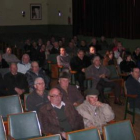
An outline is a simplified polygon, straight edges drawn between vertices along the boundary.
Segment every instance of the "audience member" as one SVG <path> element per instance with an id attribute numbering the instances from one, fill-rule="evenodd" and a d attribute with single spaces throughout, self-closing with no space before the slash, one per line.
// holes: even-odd
<path id="1" fill-rule="evenodd" d="M 39 67 L 43 68 L 46 60 L 45 52 L 45 48 L 46 49 L 44 44 L 43 43 L 40 49 L 38 59 L 39 63 Z"/>
<path id="2" fill-rule="evenodd" d="M 24 49 L 24 53 L 28 54 L 30 57 L 31 53 L 31 44 L 30 39 L 27 39 L 25 42 Z"/>
<path id="3" fill-rule="evenodd" d="M 39 77 L 37 78 L 36 78 L 34 82 L 34 86 L 35 90 L 30 94 L 28 96 L 26 102 L 27 107 L 28 111 L 36 111 L 38 112 L 41 106 L 46 105 L 44 104 L 48 103 L 48 97 L 47 99 L 48 94 L 46 90 L 45 92 L 45 83 L 43 78 Z"/>
<path id="4" fill-rule="evenodd" d="M 39 48 L 40 50 L 41 48 L 41 47 L 43 44 L 43 42 L 41 38 L 39 38 L 38 41 L 37 45 Z"/>
<path id="5" fill-rule="evenodd" d="M 111 50 L 115 47 L 117 46 L 118 42 L 117 38 L 113 38 L 112 42 L 109 46 L 110 51 Z"/>
<path id="6" fill-rule="evenodd" d="M 6 47 L 6 51 L 3 55 L 2 54 L 3 60 L 4 58 L 7 63 L 11 63 L 15 62 L 16 63 L 20 61 L 13 53 L 12 55 L 12 50 L 9 46 L 7 49 Z"/>
<path id="7" fill-rule="evenodd" d="M 87 54 L 89 49 L 88 48 L 88 47 L 85 40 L 82 40 L 80 44 L 80 45 L 79 49 L 83 50 L 85 54 Z"/>
<path id="8" fill-rule="evenodd" d="M 66 52 L 71 56 L 75 56 L 77 54 L 77 50 L 78 50 L 76 46 L 75 47 L 73 42 L 69 42 L 68 48 L 67 46 L 66 48 Z"/>
<path id="9" fill-rule="evenodd" d="M 73 105 L 67 102 L 63 102 L 62 100 L 62 96 L 61 91 L 56 88 L 54 88 L 49 91 L 48 99 L 51 102 L 41 107 L 39 113 L 39 118 L 43 134 L 60 134 L 64 140 L 65 138 L 66 140 L 66 132 L 68 132 L 76 130 L 83 129 L 84 128 L 83 119 L 78 113 Z"/>
<path id="10" fill-rule="evenodd" d="M 0 68 L 8 68 L 9 66 L 7 62 L 6 63 L 5 59 L 2 58 L 2 54 L 0 54 Z"/>
<path id="11" fill-rule="evenodd" d="M 102 126 L 106 124 L 110 121 L 114 119 L 115 116 L 113 111 L 111 107 L 107 104 L 103 103 L 99 101 L 98 102 L 98 97 L 99 93 L 97 89 L 91 88 L 87 90 L 86 91 L 86 100 L 80 105 L 76 108 L 80 115 L 83 117 L 84 123 L 85 128 L 93 127 L 97 127 L 100 131 L 101 133 L 102 131 Z"/>
<path id="12" fill-rule="evenodd" d="M 31 67 L 30 58 L 28 54 L 24 54 L 22 57 L 22 61 L 17 64 L 18 69 L 18 73 L 19 72 L 23 74 L 25 74 Z"/>
<path id="13" fill-rule="evenodd" d="M 92 59 L 96 56 L 99 56 L 102 60 L 103 56 L 101 56 L 97 51 L 96 53 L 96 48 L 94 46 L 90 46 L 89 49 L 89 54 L 87 55 L 90 59 L 92 63 Z"/>
<path id="14" fill-rule="evenodd" d="M 59 65 L 63 66 L 63 70 L 70 70 L 71 69 L 70 66 L 70 57 L 66 52 L 65 48 L 61 47 L 63 48 L 60 48 L 60 55 L 57 56 L 57 65 Z"/>
<path id="15" fill-rule="evenodd" d="M 38 61 L 39 54 L 40 48 L 38 47 L 36 42 L 35 41 L 32 43 L 31 54 L 31 60 L 34 61 Z"/>
<path id="16" fill-rule="evenodd" d="M 102 49 L 101 48 L 101 47 L 98 43 L 96 37 L 93 37 L 90 45 L 88 46 L 94 46 L 97 52 Z"/>
<path id="17" fill-rule="evenodd" d="M 8 94 L 9 95 L 13 95 L 17 94 L 21 96 L 22 100 L 24 96 L 23 95 L 24 93 L 28 93 L 28 85 L 25 75 L 21 73 L 17 72 L 18 71 L 17 64 L 15 63 L 11 63 L 10 68 L 10 72 L 6 74 L 5 74 L 4 78 L 4 82 L 5 82 Z"/>
<path id="18" fill-rule="evenodd" d="M 53 44 L 53 48 L 51 49 L 50 54 L 59 54 L 59 46 L 58 42 L 54 42 Z"/>
<path id="19" fill-rule="evenodd" d="M 105 67 L 102 65 L 101 64 L 100 58 L 99 56 L 95 56 L 93 60 L 93 64 L 87 68 L 86 67 L 85 74 L 86 74 L 86 78 L 92 78 L 92 83 L 94 88 L 98 89 L 100 94 L 99 95 L 99 99 L 103 102 L 109 103 L 108 102 L 105 97 L 104 94 L 104 90 L 106 87 L 110 87 L 114 89 L 115 99 L 114 103 L 120 105 L 122 105 L 122 102 L 120 100 L 120 91 L 121 93 L 120 86 L 116 83 L 112 82 L 108 79 L 110 75 L 110 71 Z"/>
<path id="20" fill-rule="evenodd" d="M 136 64 L 140 69 L 140 48 L 138 46 L 133 53 L 133 57 L 135 62 L 136 62 Z"/>
<path id="21" fill-rule="evenodd" d="M 101 50 L 107 50 L 108 48 L 108 44 L 106 40 L 105 36 L 101 36 L 101 40 L 99 42 L 100 47 L 101 45 Z"/>
<path id="22" fill-rule="evenodd" d="M 85 55 L 83 50 L 78 50 L 77 55 L 78 56 L 73 57 L 70 62 L 71 69 L 74 71 L 77 71 L 76 75 L 74 76 L 76 76 L 76 80 L 78 81 L 81 91 L 85 90 L 84 89 L 84 88 L 85 72 L 84 74 L 85 70 L 85 68 L 87 68 L 91 63 L 88 57 L 86 56 Z"/>
<path id="23" fill-rule="evenodd" d="M 66 72 L 62 72 L 59 77 L 59 83 L 56 87 L 60 90 L 62 95 L 62 99 L 64 102 L 67 101 L 71 103 L 75 106 L 77 106 L 82 103 L 84 99 L 80 92 L 76 87 L 76 86 L 68 84 L 70 83 L 70 74 Z"/>
<path id="24" fill-rule="evenodd" d="M 130 73 L 132 68 L 136 67 L 136 65 L 134 61 L 132 59 L 131 54 L 127 54 L 126 53 L 125 58 L 120 64 L 120 69 L 122 73 Z"/>
<path id="25" fill-rule="evenodd" d="M 138 108 L 139 114 L 140 112 L 140 80 L 139 82 L 140 76 L 140 69 L 138 67 L 134 67 L 136 68 L 133 68 L 131 74 L 126 81 L 126 84 L 127 94 L 137 94 L 138 96 L 135 103 L 135 107 Z M 132 100 L 130 100 L 130 108 L 133 108 L 133 104 L 134 105 Z"/>
<path id="26" fill-rule="evenodd" d="M 44 79 L 45 83 L 45 88 L 48 89 L 49 87 L 50 79 L 45 73 L 41 68 L 40 70 L 38 63 L 35 61 L 34 60 L 31 64 L 31 69 L 27 71 L 27 73 L 26 74 L 28 83 L 30 90 L 31 93 L 34 89 L 34 80 L 38 77 L 42 77 Z"/>

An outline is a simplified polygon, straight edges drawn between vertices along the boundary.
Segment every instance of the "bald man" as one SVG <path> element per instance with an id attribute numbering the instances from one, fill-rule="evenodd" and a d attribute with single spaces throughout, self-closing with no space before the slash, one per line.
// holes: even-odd
<path id="1" fill-rule="evenodd" d="M 28 54 L 24 54 L 22 57 L 22 61 L 17 64 L 18 70 L 18 72 L 25 74 L 31 67 L 30 58 Z"/>
<path id="2" fill-rule="evenodd" d="M 4 80 L 6 84 L 5 83 L 8 93 L 8 95 L 16 95 L 16 94 L 20 95 L 23 100 L 24 95 L 23 97 L 24 92 L 25 93 L 28 93 L 28 85 L 26 77 L 21 73 L 17 72 L 17 64 L 15 63 L 11 63 L 10 68 L 10 72 L 6 74 L 5 73 Z"/>
<path id="3" fill-rule="evenodd" d="M 62 138 L 65 139 L 66 139 L 66 132 L 68 132 L 76 130 L 83 129 L 84 128 L 83 119 L 78 113 L 75 109 L 73 105 L 69 103 L 65 102 L 62 101 L 62 95 L 59 89 L 55 88 L 52 88 L 49 93 L 48 98 L 50 102 L 51 103 L 45 104 L 47 105 L 42 106 L 39 112 L 39 117 L 41 125 L 42 131 L 45 134 L 50 134 L 48 133 L 55 134 L 61 134 Z"/>

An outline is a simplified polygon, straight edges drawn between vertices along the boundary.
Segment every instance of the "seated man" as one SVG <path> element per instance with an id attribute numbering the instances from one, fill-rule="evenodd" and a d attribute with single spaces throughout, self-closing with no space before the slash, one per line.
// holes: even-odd
<path id="1" fill-rule="evenodd" d="M 79 83 L 79 85 L 82 92 L 84 89 L 84 88 L 85 72 L 84 74 L 85 70 L 85 68 L 87 68 L 91 63 L 88 57 L 86 56 L 85 55 L 83 50 L 78 50 L 77 55 L 78 56 L 73 57 L 70 62 L 71 69 L 74 71 L 78 71 L 77 72 L 75 76 L 76 76 L 76 79 Z"/>
<path id="2" fill-rule="evenodd" d="M 62 95 L 63 98 L 61 99 L 65 102 L 66 101 L 68 101 L 74 105 L 74 106 L 78 106 L 80 104 L 84 101 L 84 99 L 80 92 L 76 87 L 77 86 L 71 85 L 69 84 L 70 80 L 70 76 L 69 73 L 65 72 L 62 72 L 60 75 L 59 79 L 59 83 L 56 87 L 61 91 Z"/>
<path id="3" fill-rule="evenodd" d="M 60 48 L 60 55 L 57 56 L 57 65 L 59 65 L 63 66 L 63 70 L 65 70 L 69 71 L 70 67 L 70 57 L 66 52 L 65 48 Z"/>
<path id="4" fill-rule="evenodd" d="M 45 91 L 45 83 L 43 78 L 39 77 L 35 79 L 34 84 L 35 89 L 32 93 L 28 95 L 26 102 L 28 111 L 36 111 L 38 112 L 40 107 L 48 102 L 47 93 L 47 91 Z"/>
<path id="5" fill-rule="evenodd" d="M 39 118 L 43 134 L 61 134 L 61 135 L 65 140 L 66 138 L 66 132 L 68 132 L 76 130 L 83 129 L 84 128 L 83 119 L 78 113 L 72 104 L 65 102 L 62 101 L 62 96 L 60 90 L 56 89 L 58 88 L 52 88 L 49 93 L 48 98 L 50 102 L 50 103 L 47 104 L 41 107 L 39 113 Z"/>
<path id="6" fill-rule="evenodd" d="M 134 69 L 133 67 L 131 74 L 126 81 L 126 84 L 127 94 L 137 94 L 138 96 L 135 103 L 135 107 L 138 108 L 136 111 L 138 110 L 140 113 L 140 80 L 139 82 L 140 76 L 140 72 L 139 68 L 135 67 Z M 134 107 L 133 106 L 133 102 L 130 101 L 130 108 Z"/>
<path id="7" fill-rule="evenodd" d="M 114 119 L 114 113 L 110 106 L 108 104 L 102 103 L 98 101 L 98 97 L 99 93 L 97 89 L 91 88 L 87 90 L 86 91 L 86 99 L 83 104 L 79 105 L 77 108 L 78 111 L 81 116 L 82 116 L 84 120 L 84 124 L 85 128 L 92 127 L 97 127 L 102 133 L 102 126 L 108 122 Z"/>
<path id="8" fill-rule="evenodd" d="M 120 100 L 120 92 L 121 94 L 120 86 L 116 83 L 112 82 L 108 79 L 110 74 L 110 72 L 107 68 L 102 65 L 101 64 L 100 58 L 99 56 L 95 56 L 93 59 L 93 64 L 87 68 L 86 68 L 85 72 L 86 76 L 86 78 L 92 78 L 92 83 L 94 88 L 98 89 L 100 94 L 99 97 L 99 99 L 103 102 L 107 102 L 107 103 L 109 102 L 105 99 L 104 92 L 104 88 L 109 87 L 114 88 L 115 99 L 114 103 L 120 105 L 122 105 L 122 102 Z"/>
<path id="9" fill-rule="evenodd" d="M 17 72 L 17 64 L 15 63 L 11 63 L 10 68 L 10 73 L 9 71 L 6 75 L 5 73 L 4 79 L 4 83 L 5 82 L 8 94 L 9 95 L 13 95 L 17 94 L 21 96 L 22 100 L 24 96 L 23 95 L 24 93 L 28 93 L 28 85 L 27 81 L 26 76 L 21 73 Z"/>
<path id="10" fill-rule="evenodd" d="M 18 70 L 18 72 L 25 74 L 31 67 L 30 58 L 28 54 L 24 54 L 22 57 L 22 61 L 17 64 Z"/>
<path id="11" fill-rule="evenodd" d="M 12 62 L 16 63 L 20 61 L 19 60 L 13 53 L 12 55 L 12 50 L 9 46 L 7 49 L 6 47 L 6 51 L 2 56 L 5 60 L 7 63 L 14 63 Z"/>
<path id="12" fill-rule="evenodd" d="M 28 84 L 30 88 L 30 91 L 31 93 L 34 89 L 34 80 L 38 77 L 42 77 L 44 79 L 45 83 L 45 88 L 48 89 L 49 87 L 50 79 L 41 68 L 40 70 L 39 67 L 38 62 L 34 61 L 31 63 L 31 69 L 27 71 L 26 75 L 27 77 Z"/>

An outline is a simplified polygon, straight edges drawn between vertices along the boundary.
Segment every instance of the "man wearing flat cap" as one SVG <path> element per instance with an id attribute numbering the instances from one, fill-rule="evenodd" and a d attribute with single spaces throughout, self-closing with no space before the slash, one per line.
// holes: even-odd
<path id="1" fill-rule="evenodd" d="M 84 99 L 85 98 L 81 95 L 80 91 L 76 88 L 76 86 L 68 84 L 70 83 L 70 74 L 64 71 L 65 72 L 60 73 L 59 80 L 59 84 L 55 87 L 57 88 L 61 91 L 62 95 L 62 99 L 65 103 L 65 101 L 69 102 L 75 106 L 77 106 L 82 103 L 83 103 Z"/>
<path id="2" fill-rule="evenodd" d="M 107 104 L 99 102 L 98 99 L 99 92 L 98 90 L 94 88 L 91 88 L 85 91 L 86 95 L 86 100 L 82 104 L 77 107 L 77 110 L 81 116 L 82 116 L 84 120 L 84 124 L 85 128 L 92 127 L 97 127 L 101 132 L 102 130 L 102 125 L 103 125 L 110 121 L 114 119 L 114 113 L 111 107 Z"/>

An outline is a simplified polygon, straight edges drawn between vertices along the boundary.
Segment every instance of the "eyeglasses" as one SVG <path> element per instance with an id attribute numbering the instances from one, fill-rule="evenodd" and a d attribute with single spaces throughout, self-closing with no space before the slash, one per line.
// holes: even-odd
<path id="1" fill-rule="evenodd" d="M 53 98 L 61 97 L 61 95 L 48 95 Z"/>
<path id="2" fill-rule="evenodd" d="M 37 86 L 37 84 L 40 85 L 44 85 L 46 83 L 36 83 Z"/>

